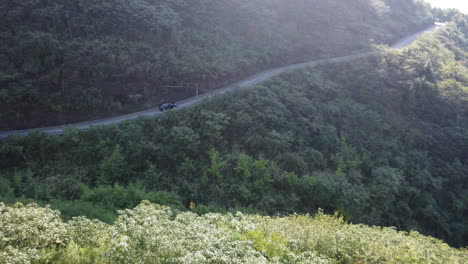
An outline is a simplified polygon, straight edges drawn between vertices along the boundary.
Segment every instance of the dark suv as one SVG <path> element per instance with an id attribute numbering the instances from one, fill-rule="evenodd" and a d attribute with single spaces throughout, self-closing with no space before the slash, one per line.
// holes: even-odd
<path id="1" fill-rule="evenodd" d="M 171 103 L 166 103 L 159 106 L 160 111 L 165 111 L 173 109 L 177 107 L 177 104 Z"/>

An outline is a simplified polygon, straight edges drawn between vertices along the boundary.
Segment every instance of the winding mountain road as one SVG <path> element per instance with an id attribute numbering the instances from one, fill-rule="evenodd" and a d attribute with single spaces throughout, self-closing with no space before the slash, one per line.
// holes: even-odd
<path id="1" fill-rule="evenodd" d="M 289 70 L 313 66 L 349 61 L 358 58 L 369 56 L 377 53 L 377 51 L 371 51 L 357 54 L 327 59 L 316 60 L 307 62 L 279 67 L 268 70 L 252 76 L 242 81 L 212 91 L 199 96 L 190 98 L 177 102 L 179 110 L 199 103 L 207 98 L 230 91 L 237 88 L 245 88 L 253 86 Z M 77 123 L 57 126 L 19 130 L 4 131 L 0 131 L 0 138 L 5 138 L 14 135 L 24 135 L 34 131 L 41 131 L 49 135 L 63 134 L 65 128 L 72 127 L 81 130 L 85 130 L 95 126 L 104 126 L 116 124 L 129 120 L 135 119 L 139 117 L 150 116 L 157 116 L 163 114 L 158 108 L 154 108 L 130 114 L 115 117 Z M 408 46 L 424 33 L 433 31 L 438 28 L 444 26 L 444 24 L 438 23 L 404 38 L 389 47 L 396 49 L 401 49 Z"/>

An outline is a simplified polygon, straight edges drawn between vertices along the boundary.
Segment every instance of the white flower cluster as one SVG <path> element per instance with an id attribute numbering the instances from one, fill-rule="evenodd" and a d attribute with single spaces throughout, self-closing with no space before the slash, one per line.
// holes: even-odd
<path id="1" fill-rule="evenodd" d="M 48 207 L 44 208 L 39 207 L 35 204 L 24 205 L 17 203 L 10 207 L 0 202 L 0 263 L 29 263 L 28 261 L 38 257 L 37 250 L 55 246 L 63 246 L 68 242 L 67 229 L 65 225 L 60 219 L 58 211 L 52 210 Z"/>
<path id="2" fill-rule="evenodd" d="M 31 260 L 36 259 L 39 257 L 37 253 L 37 250 L 33 249 L 18 249 L 11 246 L 8 246 L 1 251 L 0 252 L 0 263 L 13 264 L 25 264 L 30 263 Z"/>
<path id="3" fill-rule="evenodd" d="M 75 217 L 70 221 L 66 224 L 68 231 L 68 233 L 73 240 L 73 242 L 80 246 L 85 247 L 97 247 L 103 243 L 106 243 L 109 239 L 108 235 L 110 226 L 98 220 L 90 220 L 84 217 Z"/>
<path id="4" fill-rule="evenodd" d="M 231 226 L 241 224 L 230 215 L 225 216 L 212 214 L 201 217 L 189 212 L 175 215 L 170 209 L 150 204 L 143 204 L 132 210 L 123 211 L 111 230 L 111 237 L 117 238 L 112 240 L 109 252 L 105 254 L 115 263 L 163 263 L 167 262 L 176 263 L 268 263 L 265 257 L 254 249 L 251 241 L 233 239 Z"/>

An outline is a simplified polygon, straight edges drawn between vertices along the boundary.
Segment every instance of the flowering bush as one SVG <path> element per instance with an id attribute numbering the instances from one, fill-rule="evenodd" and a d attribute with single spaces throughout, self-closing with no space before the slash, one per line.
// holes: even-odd
<path id="1" fill-rule="evenodd" d="M 63 246 L 68 242 L 67 230 L 65 225 L 59 217 L 59 212 L 51 209 L 47 207 L 43 208 L 39 207 L 35 204 L 24 205 L 18 202 L 12 206 L 7 206 L 0 202 L 0 262 L 13 263 L 28 263 L 29 260 L 37 258 L 37 251 L 45 248 Z"/>
<path id="2" fill-rule="evenodd" d="M 297 263 L 314 263 L 318 264 L 335 263 L 461 263 L 468 258 L 467 250 L 457 250 L 436 239 L 423 236 L 415 232 L 399 232 L 392 228 L 382 228 L 348 224 L 338 217 L 326 215 L 320 212 L 315 217 L 295 215 L 281 218 L 241 214 L 207 214 L 200 216 L 190 212 L 178 212 L 169 208 L 144 202 L 132 210 L 119 211 L 119 217 L 112 226 L 99 221 L 78 217 L 64 224 L 60 219 L 57 211 L 32 205 L 22 205 L 6 206 L 0 203 L 0 263 L 135 263 Z"/>
<path id="3" fill-rule="evenodd" d="M 327 215 L 320 212 L 315 217 L 305 216 L 291 216 L 284 218 L 266 218 L 261 227 L 284 237 L 289 241 L 288 246 L 295 252 L 303 252 L 316 251 L 342 263 L 458 263 L 464 263 L 468 257 L 468 251 L 453 249 L 441 241 L 433 238 L 424 236 L 416 232 L 400 232 L 391 227 L 387 228 L 348 224 L 340 217 Z"/>

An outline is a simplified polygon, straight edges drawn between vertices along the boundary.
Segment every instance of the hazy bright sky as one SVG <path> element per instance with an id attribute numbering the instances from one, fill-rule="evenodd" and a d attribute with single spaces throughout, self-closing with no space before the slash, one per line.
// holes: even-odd
<path id="1" fill-rule="evenodd" d="M 428 1 L 433 6 L 437 7 L 446 8 L 456 8 L 460 10 L 465 13 L 468 13 L 468 0 L 425 0 Z"/>

